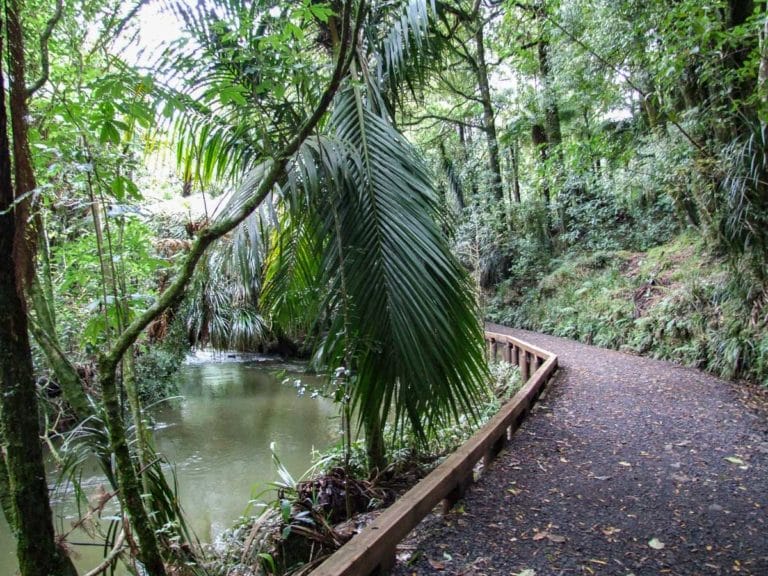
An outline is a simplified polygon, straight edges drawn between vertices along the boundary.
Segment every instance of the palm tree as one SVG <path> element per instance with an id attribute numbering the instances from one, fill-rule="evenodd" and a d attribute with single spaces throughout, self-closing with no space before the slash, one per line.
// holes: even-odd
<path id="1" fill-rule="evenodd" d="M 396 433 L 410 428 L 423 443 L 432 429 L 463 413 L 470 413 L 483 387 L 485 372 L 481 329 L 468 277 L 452 255 L 441 232 L 438 202 L 429 173 L 416 152 L 394 127 L 392 117 L 398 85 L 413 85 L 423 73 L 435 48 L 428 35 L 434 14 L 424 0 L 413 0 L 386 11 L 367 11 L 364 30 L 355 44 L 350 71 L 334 101 L 332 114 L 292 157 L 271 196 L 279 224 L 264 238 L 264 281 L 260 304 L 265 315 L 284 323 L 314 328 L 316 363 L 348 374 L 348 402 L 365 432 L 370 466 L 384 466 L 382 424 L 392 417 Z M 199 174 L 224 173 L 248 164 L 261 153 L 248 142 L 265 142 L 243 126 L 243 111 L 254 113 L 261 106 L 291 117 L 292 100 L 276 103 L 257 94 L 251 102 L 211 113 L 202 113 L 180 126 L 188 144 L 186 158 L 194 151 L 200 161 Z M 251 28 L 241 25 L 246 13 L 237 2 L 228 1 L 223 12 L 230 20 L 213 21 L 187 12 L 185 18 L 214 63 L 208 77 L 211 85 L 221 86 L 222 77 L 248 89 L 264 75 L 254 72 L 248 54 L 236 55 L 222 38 L 222 30 L 255 29 L 262 34 L 271 25 L 267 17 Z M 337 49 L 336 16 L 325 14 L 316 18 L 320 34 L 327 30 L 332 50 Z M 233 152 L 221 167 L 216 168 L 206 147 Z M 267 218 L 258 213 L 250 217 L 250 229 L 262 228 Z M 245 197 L 235 194 L 223 215 L 237 209 Z M 200 135 L 215 134 L 202 147 Z M 240 232 L 236 238 L 252 241 L 252 236 Z M 280 130 L 268 138 L 282 139 Z M 197 71 L 197 91 L 202 77 Z M 302 99 L 297 88 L 294 99 Z"/>

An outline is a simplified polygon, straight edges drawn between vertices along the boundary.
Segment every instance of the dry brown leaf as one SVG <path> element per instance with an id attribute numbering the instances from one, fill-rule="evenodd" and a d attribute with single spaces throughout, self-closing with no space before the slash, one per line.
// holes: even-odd
<path id="1" fill-rule="evenodd" d="M 432 568 L 439 571 L 445 570 L 445 563 L 443 562 L 430 559 L 428 559 L 428 561 Z"/>

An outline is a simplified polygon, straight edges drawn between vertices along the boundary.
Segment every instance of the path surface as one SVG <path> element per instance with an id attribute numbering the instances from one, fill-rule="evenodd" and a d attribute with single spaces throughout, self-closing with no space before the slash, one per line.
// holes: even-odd
<path id="1" fill-rule="evenodd" d="M 547 392 L 508 446 L 448 516 L 429 515 L 400 546 L 395 574 L 502 575 L 549 576 L 572 574 L 639 576 L 663 574 L 678 575 L 741 574 L 768 575 L 768 420 L 765 413 L 746 405 L 744 389 L 692 369 L 587 346 L 568 340 L 494 326 L 493 330 L 510 333 L 559 355 L 560 368 Z"/>

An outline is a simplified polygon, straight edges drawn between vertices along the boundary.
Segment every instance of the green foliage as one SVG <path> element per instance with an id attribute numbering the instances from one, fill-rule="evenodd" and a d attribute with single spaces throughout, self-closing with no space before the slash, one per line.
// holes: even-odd
<path id="1" fill-rule="evenodd" d="M 392 404 L 397 428 L 407 421 L 417 433 L 423 433 L 423 425 L 437 426 L 446 418 L 458 418 L 462 410 L 472 411 L 472 401 L 477 395 L 483 373 L 481 335 L 465 277 L 448 250 L 437 225 L 437 209 L 428 174 L 405 142 L 384 120 L 365 108 L 358 91 L 346 90 L 337 103 L 333 119 L 336 141 L 318 150 L 321 171 L 332 177 L 328 206 L 321 212 L 321 237 L 332 237 L 320 259 L 327 279 L 320 284 L 331 287 L 324 309 L 340 309 L 341 313 L 334 315 L 318 354 L 318 361 L 327 366 L 348 365 L 357 379 L 352 392 L 352 406 L 364 418 L 374 411 L 385 422 Z M 424 346 L 438 333 L 441 337 L 441 347 Z"/>
<path id="2" fill-rule="evenodd" d="M 215 181 L 232 181 L 288 141 L 303 119 L 306 111 L 315 105 L 319 96 L 317 87 L 323 85 L 329 76 L 332 60 L 325 49 L 318 50 L 317 37 L 328 33 L 327 21 L 334 14 L 329 3 L 303 2 L 299 3 L 249 2 L 238 0 L 217 3 L 213 6 L 194 5 L 178 1 L 170 2 L 172 10 L 186 24 L 181 36 L 169 45 L 157 64 L 160 74 L 175 79 L 165 87 L 176 148 L 176 159 L 186 179 L 206 186 Z"/>
<path id="3" fill-rule="evenodd" d="M 263 251 L 259 233 L 254 227 L 253 217 L 239 228 L 230 242 L 225 242 L 219 249 L 206 256 L 195 275 L 182 311 L 189 341 L 192 345 L 199 346 L 209 345 L 219 350 L 257 350 L 271 338 L 271 330 L 260 309 L 259 296 L 261 287 Z"/>
<path id="4" fill-rule="evenodd" d="M 64 231 L 66 235 L 73 235 L 73 240 L 57 243 L 53 249 L 53 273 L 57 278 L 56 292 L 67 306 L 62 306 L 58 318 L 60 322 L 60 333 L 65 343 L 72 348 L 83 348 L 92 351 L 104 344 L 112 333 L 116 332 L 121 322 L 129 321 L 135 313 L 144 309 L 156 295 L 156 276 L 167 264 L 158 258 L 150 247 L 151 231 L 141 219 L 129 214 L 125 215 L 116 210 L 113 216 L 107 215 L 119 236 L 115 238 L 114 253 L 109 264 L 108 273 L 112 279 L 118 273 L 125 284 L 126 294 L 121 288 L 118 294 L 115 286 L 105 285 L 102 265 L 107 257 L 94 250 L 97 235 L 86 228 L 87 222 L 81 221 L 80 225 Z"/>
<path id="5" fill-rule="evenodd" d="M 108 431 L 103 419 L 103 413 L 97 409 L 96 414 L 63 435 L 59 444 L 48 443 L 58 467 L 54 489 L 64 495 L 73 490 L 77 501 L 79 517 L 77 524 L 109 541 L 116 537 L 116 515 L 101 514 L 117 504 L 114 498 L 118 489 L 116 472 L 114 467 Z M 146 499 L 152 502 L 154 513 L 152 517 L 153 527 L 165 541 L 169 560 L 174 556 L 176 561 L 184 561 L 182 547 L 194 541 L 176 496 L 177 491 L 175 473 L 167 477 L 163 469 L 168 462 L 150 446 L 148 456 L 151 463 L 143 472 L 147 489 Z M 87 492 L 81 484 L 82 467 L 95 458 L 108 484 L 109 491 L 100 493 L 97 498 Z M 136 443 L 135 431 L 132 427 L 129 431 L 128 442 Z"/>
<path id="6" fill-rule="evenodd" d="M 135 351 L 137 376 L 145 400 L 171 393 L 169 377 L 182 357 L 185 339 L 222 348 L 253 349 L 286 332 L 315 339 L 317 363 L 346 374 L 336 393 L 348 419 L 351 410 L 372 433 L 390 422 L 386 435 L 397 456 L 418 447 L 447 451 L 498 405 L 485 399 L 481 332 L 467 268 L 480 288 L 497 291 L 486 310 L 493 319 L 702 366 L 726 376 L 765 381 L 768 364 L 765 274 L 768 250 L 766 190 L 765 91 L 757 72 L 766 51 L 759 33 L 765 17 L 762 3 L 561 0 L 504 4 L 412 1 L 375 3 L 361 15 L 352 67 L 332 107 L 283 171 L 263 207 L 204 256 L 185 301 L 164 341 L 139 339 Z M 173 0 L 164 4 L 185 24 L 182 36 L 166 45 L 148 70 L 138 70 L 114 54 L 113 35 L 133 29 L 131 6 L 118 3 L 70 3 L 50 40 L 50 80 L 30 101 L 30 136 L 38 179 L 33 214 L 43 248 L 41 261 L 53 332 L 66 355 L 85 362 L 108 348 L 127 325 L 160 298 L 173 279 L 174 258 L 159 258 L 151 244 L 170 227 L 147 216 L 145 153 L 172 149 L 184 190 L 203 187 L 208 197 L 245 180 L 224 211 L 187 222 L 190 237 L 204 234 L 250 200 L 261 179 L 285 159 L 274 157 L 296 134 L 321 97 L 339 49 L 342 3 L 224 0 L 197 4 Z M 30 77 L 43 71 L 38 35 L 50 12 L 50 3 L 29 0 L 25 24 Z M 504 198 L 491 191 L 492 151 L 500 145 Z M 489 102 L 478 70 L 482 52 L 492 79 Z M 106 461 L 110 451 L 104 431 L 92 448 Z M 398 128 L 406 128 L 434 168 L 435 175 Z M 452 235 L 454 259 L 442 233 Z M 685 228 L 688 235 L 666 244 Z"/>
<path id="7" fill-rule="evenodd" d="M 724 174 L 720 187 L 724 200 L 720 202 L 721 207 L 717 212 L 719 223 L 718 231 L 730 252 L 738 258 L 742 257 L 750 264 L 753 272 L 763 279 L 767 278 L 768 252 L 768 158 L 765 152 L 768 147 L 768 134 L 762 125 L 752 124 L 748 134 L 740 139 L 736 139 L 723 149 L 721 158 Z"/>
<path id="8" fill-rule="evenodd" d="M 179 390 L 177 372 L 188 352 L 189 345 L 184 328 L 180 320 L 174 318 L 168 331 L 159 342 L 147 343 L 142 342 L 137 347 L 135 373 L 138 389 L 142 402 L 146 405 L 178 394 Z"/>
<path id="9" fill-rule="evenodd" d="M 672 242 L 644 252 L 597 252 L 579 257 L 569 257 L 552 264 L 552 271 L 511 307 L 489 311 L 491 318 L 605 347 L 628 350 L 709 370 L 725 378 L 742 378 L 768 384 L 766 369 L 766 291 L 760 280 L 750 275 L 749 269 L 734 270 L 727 261 L 709 255 L 705 245 L 691 233 Z"/>

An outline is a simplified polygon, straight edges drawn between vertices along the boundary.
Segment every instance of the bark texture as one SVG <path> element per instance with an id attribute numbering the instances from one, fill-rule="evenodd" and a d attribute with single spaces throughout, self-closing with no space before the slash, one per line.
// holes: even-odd
<path id="1" fill-rule="evenodd" d="M 8 518 L 15 531 L 20 572 L 22 576 L 69 576 L 77 574 L 71 562 L 56 545 L 41 447 L 37 402 L 27 324 L 27 312 L 17 272 L 28 273 L 27 262 L 19 263 L 17 258 L 27 258 L 29 247 L 19 248 L 17 244 L 25 241 L 23 232 L 17 229 L 19 207 L 11 178 L 10 143 L 7 130 L 8 122 L 6 110 L 4 77 L 0 69 L 0 257 L 3 261 L 0 265 L 0 398 L 0 420 L 8 493 L 4 498 L 4 511 L 11 505 L 14 517 Z M 14 129 L 14 149 L 29 149 L 25 142 L 17 142 L 17 138 L 26 136 L 25 116 L 17 117 L 26 107 L 17 108 L 19 87 L 25 77 L 12 74 L 15 80 L 11 89 L 11 112 Z M 14 59 L 23 55 L 23 46 L 13 45 L 21 39 L 17 2 L 9 2 L 7 13 L 9 20 L 8 38 L 11 43 L 11 70 L 17 72 L 19 64 Z M 23 163 L 16 158 L 17 185 L 23 186 L 28 184 Z M 2 34 L 0 34 L 0 64 L 3 57 Z"/>

